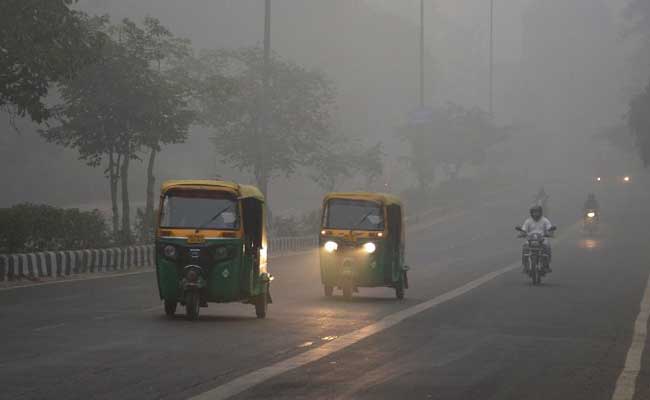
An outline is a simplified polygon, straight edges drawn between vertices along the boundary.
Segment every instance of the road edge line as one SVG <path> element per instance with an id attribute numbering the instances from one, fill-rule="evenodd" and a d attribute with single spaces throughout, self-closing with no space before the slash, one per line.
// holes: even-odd
<path id="1" fill-rule="evenodd" d="M 650 275 L 649 275 L 641 301 L 639 305 L 640 309 L 634 324 L 634 330 L 629 348 L 626 357 L 624 366 L 617 380 L 614 392 L 613 391 L 612 400 L 632 400 L 636 392 L 636 383 L 641 367 L 641 362 L 645 347 L 647 336 L 647 330 L 648 320 L 650 316 Z"/>

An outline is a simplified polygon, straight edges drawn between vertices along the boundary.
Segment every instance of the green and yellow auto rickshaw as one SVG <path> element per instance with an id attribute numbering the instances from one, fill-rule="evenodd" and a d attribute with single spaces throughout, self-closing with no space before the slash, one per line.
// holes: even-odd
<path id="1" fill-rule="evenodd" d="M 341 288 L 344 298 L 349 299 L 353 292 L 358 292 L 358 287 L 394 287 L 397 299 L 402 299 L 408 286 L 407 267 L 404 263 L 404 248 L 405 234 L 402 204 L 398 198 L 389 194 L 357 192 L 353 193 L 331 193 L 325 196 L 322 208 L 322 219 L 320 237 L 320 260 L 321 278 L 326 297 L 332 296 L 334 288 Z"/>
<path id="2" fill-rule="evenodd" d="M 187 318 L 191 320 L 198 319 L 200 308 L 212 303 L 240 302 L 254 305 L 258 318 L 265 318 L 271 298 L 269 289 L 272 278 L 267 269 L 267 245 L 264 197 L 256 187 L 228 182 L 208 180 L 167 181 L 162 185 L 158 226 L 156 238 L 156 273 L 160 297 L 164 302 L 165 314 L 173 316 L 179 303 L 185 307 Z"/>

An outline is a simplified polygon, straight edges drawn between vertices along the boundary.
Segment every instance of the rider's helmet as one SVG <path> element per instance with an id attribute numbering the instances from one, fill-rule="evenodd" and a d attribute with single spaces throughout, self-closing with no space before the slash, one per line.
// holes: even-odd
<path id="1" fill-rule="evenodd" d="M 529 210 L 531 218 L 536 221 L 538 221 L 542 218 L 543 214 L 543 210 L 542 206 L 538 205 L 534 205 Z"/>

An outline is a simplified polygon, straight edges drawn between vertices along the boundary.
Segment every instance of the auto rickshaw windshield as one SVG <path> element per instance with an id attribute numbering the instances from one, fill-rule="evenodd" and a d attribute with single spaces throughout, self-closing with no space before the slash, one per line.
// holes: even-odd
<path id="1" fill-rule="evenodd" d="M 239 229 L 240 220 L 238 203 L 237 199 L 219 192 L 209 191 L 201 191 L 175 190 L 166 193 L 163 199 L 160 226 L 162 228 L 195 229 L 232 230 Z"/>
<path id="2" fill-rule="evenodd" d="M 364 200 L 342 199 L 330 199 L 327 203 L 324 211 L 323 224 L 325 228 L 333 229 L 366 230 L 384 230 L 384 225 L 383 208 L 381 204 L 376 202 Z"/>

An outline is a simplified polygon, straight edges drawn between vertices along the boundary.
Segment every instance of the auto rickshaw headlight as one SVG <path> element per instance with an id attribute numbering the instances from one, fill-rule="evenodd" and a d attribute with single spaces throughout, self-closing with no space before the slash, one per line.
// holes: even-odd
<path id="1" fill-rule="evenodd" d="M 327 241 L 324 245 L 324 249 L 329 253 L 331 253 L 337 250 L 338 248 L 338 243 L 337 243 L 333 241 Z"/>
<path id="2" fill-rule="evenodd" d="M 166 245 L 163 249 L 163 253 L 165 257 L 173 259 L 176 258 L 177 254 L 176 247 L 172 245 Z"/>
<path id="3" fill-rule="evenodd" d="M 366 253 L 371 254 L 375 252 L 376 250 L 376 245 L 372 242 L 368 242 L 363 245 L 363 248 Z"/>
<path id="4" fill-rule="evenodd" d="M 214 251 L 214 255 L 215 259 L 220 260 L 227 258 L 228 258 L 229 254 L 228 248 L 224 246 L 219 246 L 221 247 L 217 247 Z"/>
<path id="5" fill-rule="evenodd" d="M 594 218 L 596 214 L 594 213 L 596 212 L 591 211 L 593 212 L 588 212 L 587 215 L 588 218 Z"/>

